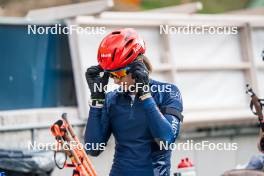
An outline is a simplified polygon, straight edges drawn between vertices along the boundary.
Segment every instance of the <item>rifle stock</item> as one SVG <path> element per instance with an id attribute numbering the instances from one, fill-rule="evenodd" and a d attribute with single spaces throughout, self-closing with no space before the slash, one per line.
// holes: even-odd
<path id="1" fill-rule="evenodd" d="M 264 100 L 259 98 L 258 97 L 250 86 L 247 83 L 247 89 L 246 93 L 250 95 L 251 96 L 250 109 L 252 110 L 253 114 L 255 114 L 258 118 L 260 126 L 259 135 L 259 140 L 258 147 L 260 151 L 264 153 L 264 127 L 263 112 L 262 112 L 264 104 Z"/>

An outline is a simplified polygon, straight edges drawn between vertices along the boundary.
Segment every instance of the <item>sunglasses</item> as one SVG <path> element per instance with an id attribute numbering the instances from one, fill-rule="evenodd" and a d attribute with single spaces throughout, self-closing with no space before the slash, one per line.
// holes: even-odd
<path id="1" fill-rule="evenodd" d="M 128 75 L 128 73 L 129 67 L 125 67 L 127 68 L 123 68 L 116 71 L 109 71 L 110 73 L 110 77 L 116 79 L 120 79 Z"/>

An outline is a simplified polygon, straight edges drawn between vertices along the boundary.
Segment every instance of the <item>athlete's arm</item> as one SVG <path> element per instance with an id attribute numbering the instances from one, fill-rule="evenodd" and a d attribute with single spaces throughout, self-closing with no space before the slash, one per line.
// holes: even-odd
<path id="1" fill-rule="evenodd" d="M 179 132 L 180 124 L 179 120 L 181 115 L 182 109 L 182 102 L 180 93 L 176 86 L 171 85 L 171 89 L 169 92 L 165 92 L 161 93 L 163 100 L 161 109 L 165 109 L 165 112 L 161 113 L 150 93 L 150 89 L 144 89 L 144 87 L 149 87 L 149 72 L 144 63 L 139 60 L 135 60 L 130 66 L 130 70 L 132 77 L 136 82 L 136 86 L 137 94 L 143 102 L 143 106 L 146 113 L 147 119 L 148 117 L 150 131 L 157 142 L 161 141 L 165 142 L 170 143 L 174 142 Z"/>
<path id="2" fill-rule="evenodd" d="M 169 144 L 175 142 L 180 130 L 181 120 L 182 122 L 182 117 L 181 113 L 183 108 L 182 107 L 182 102 L 180 94 L 176 86 L 172 86 L 172 92 L 167 92 L 163 93 L 164 97 L 162 98 L 164 99 L 160 110 L 158 107 L 155 101 L 154 100 L 151 96 L 143 100 L 143 106 L 146 113 L 147 119 L 148 117 L 149 128 L 153 136 L 158 143 L 161 141 L 163 142 L 167 142 Z"/>
<path id="3" fill-rule="evenodd" d="M 104 106 L 105 107 L 100 108 L 94 107 L 90 107 L 89 116 L 88 121 L 86 127 L 84 140 L 85 142 L 86 152 L 91 155 L 94 156 L 98 156 L 104 149 L 111 134 L 111 131 L 107 115 L 107 111 L 106 102 Z"/>
<path id="4" fill-rule="evenodd" d="M 96 88 L 106 86 L 108 83 L 109 77 L 109 73 L 104 73 L 102 77 L 100 74 L 104 70 L 99 66 L 92 66 L 87 69 L 85 76 L 86 76 L 87 83 L 91 93 L 91 99 L 92 103 L 90 108 L 88 121 L 86 127 L 85 135 L 84 137 L 85 145 L 85 149 L 87 153 L 94 156 L 98 156 L 104 149 L 109 138 L 111 133 L 107 116 L 107 100 L 106 96 L 105 89 L 99 90 Z"/>

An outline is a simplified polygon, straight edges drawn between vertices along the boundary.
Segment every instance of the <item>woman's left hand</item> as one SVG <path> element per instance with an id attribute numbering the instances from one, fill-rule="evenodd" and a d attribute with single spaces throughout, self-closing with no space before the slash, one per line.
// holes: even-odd
<path id="1" fill-rule="evenodd" d="M 150 92 L 149 87 L 149 72 L 145 65 L 142 61 L 136 60 L 128 66 L 130 66 L 131 67 L 129 71 L 132 75 L 132 78 L 135 79 L 136 83 L 136 90 L 139 96 L 142 96 Z"/>

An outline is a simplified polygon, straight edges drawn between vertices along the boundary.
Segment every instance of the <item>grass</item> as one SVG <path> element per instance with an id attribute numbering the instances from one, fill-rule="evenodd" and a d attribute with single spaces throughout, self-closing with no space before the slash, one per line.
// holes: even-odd
<path id="1" fill-rule="evenodd" d="M 237 10 L 245 8 L 248 4 L 250 0 L 200 0 L 200 3 L 201 1 L 203 5 L 203 9 L 198 13 L 223 13 L 227 11 Z M 142 0 L 141 4 L 141 8 L 144 10 L 152 9 L 157 8 L 170 6 L 182 4 L 182 2 L 198 2 L 194 0 Z"/>

